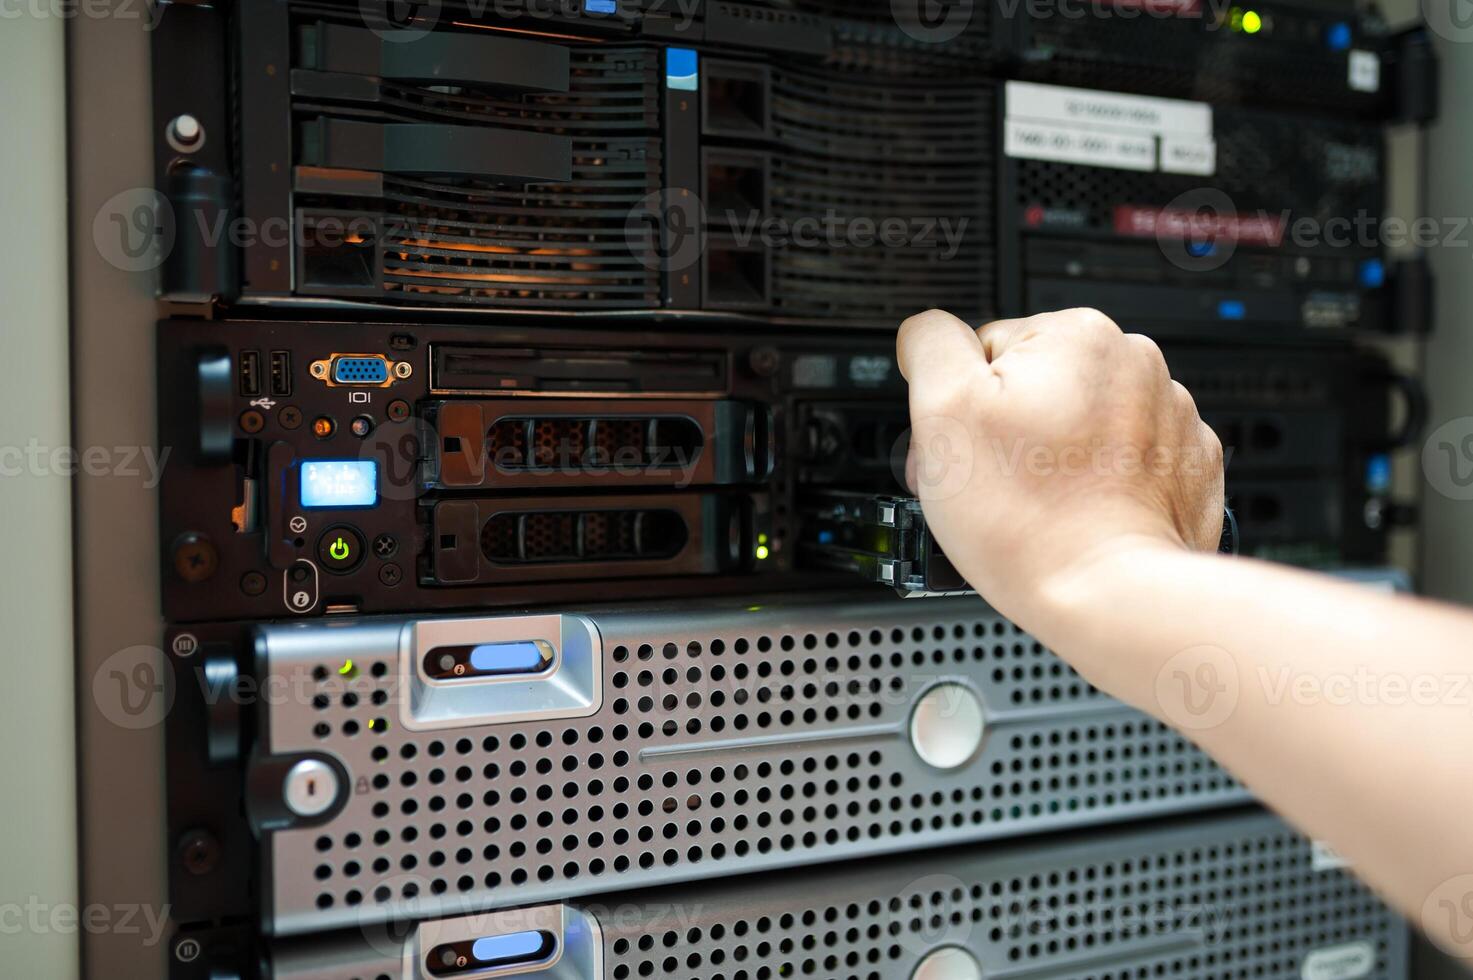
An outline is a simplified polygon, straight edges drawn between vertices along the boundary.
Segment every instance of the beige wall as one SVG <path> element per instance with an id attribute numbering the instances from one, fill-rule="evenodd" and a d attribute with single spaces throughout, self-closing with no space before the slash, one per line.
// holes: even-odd
<path id="1" fill-rule="evenodd" d="M 78 948 L 71 546 L 71 485 L 64 457 L 58 462 L 50 450 L 64 450 L 70 443 L 67 298 L 64 25 L 61 19 L 21 15 L 0 22 L 0 184 L 0 213 L 10 238 L 0 270 L 0 532 L 5 557 L 0 570 L 0 781 L 5 803 L 0 820 L 0 971 L 8 977 L 68 978 L 78 973 Z"/>
<path id="2" fill-rule="evenodd" d="M 1461 246 L 1436 249 L 1431 254 L 1436 283 L 1436 319 L 1434 333 L 1427 346 L 1427 381 L 1430 399 L 1429 432 L 1452 419 L 1473 416 L 1473 243 L 1466 234 Z M 1443 218 L 1473 218 L 1473 176 L 1469 169 L 1473 156 L 1473 119 L 1468 102 L 1473 89 L 1473 41 L 1440 43 L 1442 113 L 1429 135 L 1428 209 L 1431 216 Z M 1473 603 L 1473 501 L 1450 499 L 1429 485 L 1424 493 L 1423 585 L 1428 594 Z"/>

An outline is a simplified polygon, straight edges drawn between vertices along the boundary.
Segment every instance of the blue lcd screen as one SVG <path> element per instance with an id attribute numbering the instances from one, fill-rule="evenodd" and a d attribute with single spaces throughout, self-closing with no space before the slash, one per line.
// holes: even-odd
<path id="1" fill-rule="evenodd" d="M 531 673 L 540 671 L 544 667 L 545 657 L 542 648 L 532 640 L 502 643 L 476 645 L 470 652 L 470 665 L 477 673 Z"/>
<path id="2" fill-rule="evenodd" d="M 541 958 L 547 944 L 544 935 L 536 930 L 476 939 L 472 946 L 472 956 L 479 965 L 494 965 L 500 963 L 534 961 Z"/>
<path id="3" fill-rule="evenodd" d="M 378 500 L 377 479 L 377 462 L 373 460 L 309 460 L 300 464 L 300 503 L 303 508 L 339 508 L 376 506 Z"/>

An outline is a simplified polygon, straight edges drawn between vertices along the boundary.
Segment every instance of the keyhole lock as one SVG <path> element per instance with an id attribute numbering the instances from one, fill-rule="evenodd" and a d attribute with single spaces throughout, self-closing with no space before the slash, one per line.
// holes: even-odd
<path id="1" fill-rule="evenodd" d="M 288 772 L 284 782 L 284 799 L 289 810 L 300 817 L 315 817 L 325 812 L 334 804 L 339 792 L 339 781 L 336 771 L 324 762 L 314 759 L 298 761 Z"/>

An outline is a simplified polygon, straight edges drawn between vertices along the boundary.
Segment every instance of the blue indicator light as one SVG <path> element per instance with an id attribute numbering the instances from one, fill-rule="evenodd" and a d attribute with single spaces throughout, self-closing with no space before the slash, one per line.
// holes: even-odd
<path id="1" fill-rule="evenodd" d="M 1186 250 L 1189 255 L 1193 257 L 1200 258 L 1212 255 L 1215 251 L 1215 243 L 1208 241 L 1195 241 L 1189 240 L 1186 244 Z"/>
<path id="2" fill-rule="evenodd" d="M 1220 319 L 1229 320 L 1243 320 L 1246 316 L 1246 308 L 1244 302 L 1237 300 L 1220 300 L 1217 307 L 1217 313 Z"/>
<path id="3" fill-rule="evenodd" d="M 1337 22 L 1330 25 L 1326 32 L 1326 44 L 1332 51 L 1343 51 L 1350 48 L 1353 38 L 1350 26 L 1344 22 Z"/>
<path id="4" fill-rule="evenodd" d="M 372 460 L 308 460 L 300 464 L 300 505 L 305 508 L 342 508 L 375 506 L 378 500 L 377 479 L 377 462 Z"/>
<path id="5" fill-rule="evenodd" d="M 1369 458 L 1366 469 L 1366 487 L 1369 492 L 1378 493 L 1387 491 L 1390 487 L 1392 474 L 1390 457 L 1385 454 L 1378 454 Z"/>
<path id="6" fill-rule="evenodd" d="M 585 0 L 584 8 L 585 12 L 601 14 L 613 14 L 617 12 L 617 4 L 616 0 Z"/>
<path id="7" fill-rule="evenodd" d="M 471 956 L 481 965 L 541 959 L 548 944 L 545 934 L 538 931 L 526 931 L 503 935 L 479 938 L 472 945 Z"/>
<path id="8" fill-rule="evenodd" d="M 692 49 L 671 47 L 666 50 L 666 87 L 672 90 L 693 91 L 698 90 L 698 53 Z"/>
<path id="9" fill-rule="evenodd" d="M 826 545 L 832 543 L 834 539 L 834 533 L 829 530 L 819 531 L 818 538 L 819 543 Z"/>
<path id="10" fill-rule="evenodd" d="M 534 641 L 509 642 L 477 645 L 470 651 L 469 659 L 472 669 L 479 673 L 534 673 L 541 670 L 546 660 L 542 647 Z"/>
<path id="11" fill-rule="evenodd" d="M 1379 259 L 1366 259 L 1359 266 L 1359 280 L 1361 285 L 1366 288 L 1379 288 L 1385 283 L 1385 270 L 1383 262 Z"/>

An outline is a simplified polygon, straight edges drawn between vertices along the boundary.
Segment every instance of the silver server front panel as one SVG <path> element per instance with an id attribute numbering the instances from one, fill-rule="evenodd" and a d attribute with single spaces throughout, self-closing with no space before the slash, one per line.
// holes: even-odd
<path id="1" fill-rule="evenodd" d="M 842 978 L 856 980 L 1406 980 L 1408 928 L 1337 863 L 1268 814 L 1242 811 L 1219 816 L 929 852 L 696 885 L 687 885 L 431 921 L 398 929 L 372 928 L 277 943 L 267 973 L 276 980 L 472 980 L 508 976 L 565 980 Z M 530 935 L 544 938 L 534 951 L 489 966 L 454 953 Z"/>
<path id="2" fill-rule="evenodd" d="M 279 814 L 292 760 L 315 756 L 334 805 L 314 819 L 264 820 L 265 924 L 279 935 L 563 899 L 569 896 L 1123 820 L 1241 802 L 1246 792 L 1180 735 L 1092 689 L 1051 653 L 975 598 L 898 601 L 882 597 L 870 602 L 759 602 L 455 619 L 386 619 L 259 627 L 255 644 L 264 685 L 299 695 L 263 698 L 265 748 L 252 779 L 257 812 Z M 434 679 L 425 672 L 426 657 L 441 649 L 531 640 L 557 648 L 556 664 L 542 676 Z"/>

